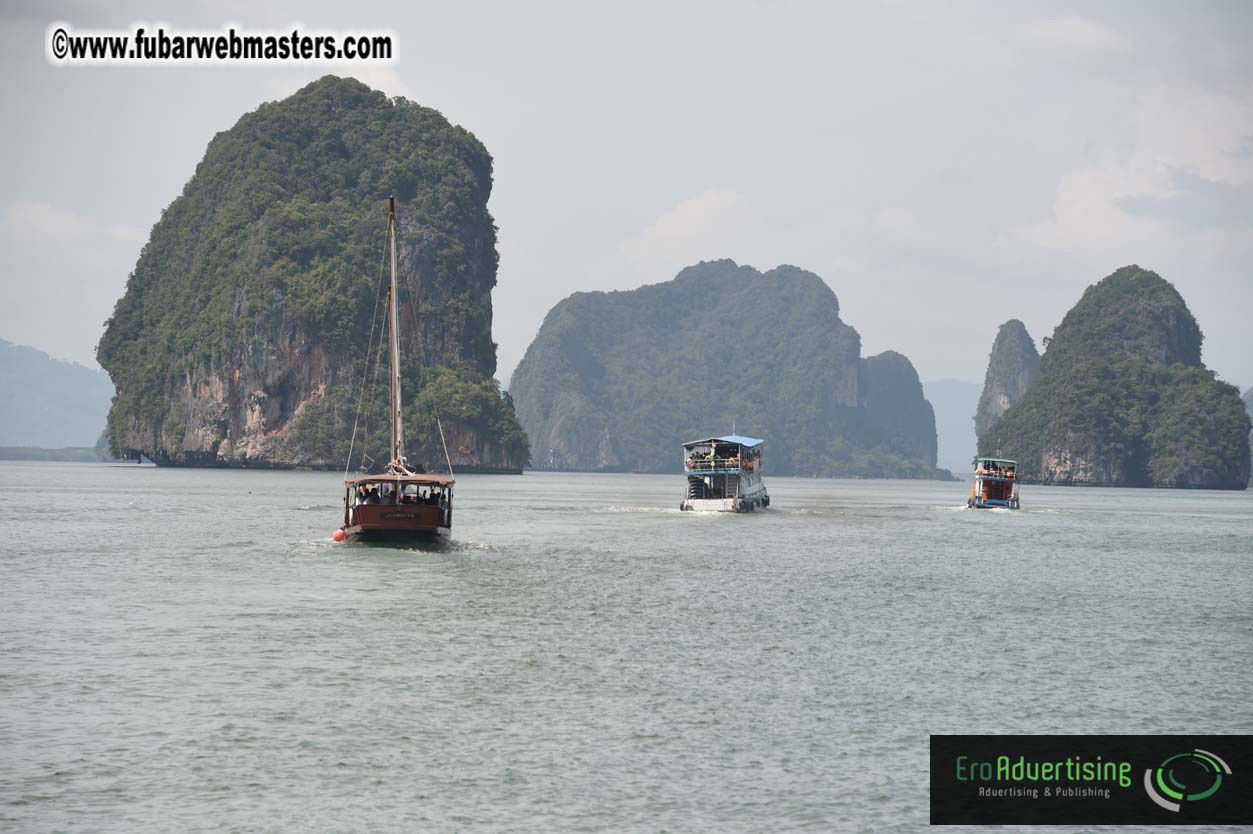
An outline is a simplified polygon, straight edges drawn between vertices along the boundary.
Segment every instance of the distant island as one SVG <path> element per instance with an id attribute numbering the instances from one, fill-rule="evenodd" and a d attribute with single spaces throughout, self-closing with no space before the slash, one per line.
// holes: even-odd
<path id="1" fill-rule="evenodd" d="M 514 374 L 510 388 L 520 420 L 530 437 L 535 467 L 564 470 L 672 472 L 680 465 L 680 443 L 712 434 L 738 433 L 765 439 L 767 472 L 810 476 L 949 478 L 951 474 L 936 467 L 936 420 L 911 362 L 893 350 L 863 359 L 858 332 L 840 320 L 837 297 L 817 275 L 790 265 L 764 272 L 723 259 L 684 268 L 673 280 L 631 291 L 575 293 L 551 310 Z"/>
<path id="2" fill-rule="evenodd" d="M 0 446 L 11 449 L 38 447 L 48 451 L 70 447 L 87 450 L 96 442 L 104 427 L 114 390 L 108 376 L 99 370 L 55 359 L 42 351 L 0 339 Z"/>
<path id="3" fill-rule="evenodd" d="M 388 195 L 398 197 L 400 289 L 409 458 L 438 466 L 445 460 L 433 415 L 441 416 L 453 464 L 463 470 L 517 471 L 530 460 L 527 443 L 509 399 L 496 384 L 491 297 L 497 274 L 496 230 L 486 205 L 492 188 L 492 157 L 476 138 L 435 111 L 373 90 L 354 80 L 327 76 L 283 100 L 262 105 L 212 140 L 192 178 L 156 224 L 99 343 L 98 360 L 115 382 L 118 394 L 108 415 L 108 442 L 115 453 L 133 457 L 141 453 L 161 465 L 343 468 L 348 452 L 363 377 L 373 372 L 380 381 L 364 405 L 353 462 L 387 461 L 386 386 L 368 350 L 381 271 Z"/>
<path id="4" fill-rule="evenodd" d="M 1052 484 L 1246 489 L 1250 473 L 1250 419 L 1236 387 L 1218 380 L 1201 362 L 1202 332 L 1176 288 L 1155 273 L 1134 265 L 1121 268 L 1088 289 L 1055 331 L 1023 398 L 1008 408 L 979 438 L 980 453 L 1017 459 L 1024 479 Z"/>

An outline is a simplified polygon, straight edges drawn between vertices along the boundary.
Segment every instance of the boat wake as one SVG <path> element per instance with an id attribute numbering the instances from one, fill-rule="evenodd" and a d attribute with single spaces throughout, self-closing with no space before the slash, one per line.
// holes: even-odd
<path id="1" fill-rule="evenodd" d="M 674 506 L 670 508 L 654 506 L 608 506 L 605 511 L 612 513 L 637 513 L 660 514 L 683 514 L 683 511 Z"/>

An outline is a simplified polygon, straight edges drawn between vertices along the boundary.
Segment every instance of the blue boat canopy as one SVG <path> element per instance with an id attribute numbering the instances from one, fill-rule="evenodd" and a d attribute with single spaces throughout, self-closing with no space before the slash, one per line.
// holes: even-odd
<path id="1" fill-rule="evenodd" d="M 713 442 L 719 442 L 731 444 L 736 444 L 745 447 L 752 448 L 763 444 L 764 440 L 737 435 L 714 437 L 691 441 L 683 444 L 683 448 L 689 448 Z"/>

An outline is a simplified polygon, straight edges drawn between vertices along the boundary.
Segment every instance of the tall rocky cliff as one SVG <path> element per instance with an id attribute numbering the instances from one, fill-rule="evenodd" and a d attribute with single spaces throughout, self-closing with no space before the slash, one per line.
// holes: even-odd
<path id="1" fill-rule="evenodd" d="M 1031 338 L 1022 322 L 1017 319 L 1011 319 L 999 327 L 990 356 L 983 389 L 974 418 L 976 436 L 983 436 L 1007 410 L 1024 396 L 1039 364 L 1039 355 Z"/>
<path id="2" fill-rule="evenodd" d="M 980 452 L 1018 459 L 1023 477 L 1040 483 L 1245 489 L 1250 478 L 1249 419 L 1236 387 L 1220 381 L 1201 362 L 1202 332 L 1175 287 L 1154 273 L 1134 265 L 1122 268 L 1088 289 L 1055 331 L 1025 396 L 980 437 Z"/>
<path id="3" fill-rule="evenodd" d="M 726 260 L 701 263 L 683 270 L 674 280 L 626 292 L 575 293 L 552 308 L 514 375 L 511 386 L 519 417 L 530 436 L 536 466 L 553 469 L 670 472 L 679 464 L 681 442 L 732 430 L 766 439 L 767 471 L 805 475 L 945 477 L 937 468 L 934 416 L 909 359 L 892 351 L 862 360 L 858 333 L 839 319 L 839 304 L 833 292 L 817 275 L 787 265 L 766 273 Z"/>
<path id="4" fill-rule="evenodd" d="M 455 466 L 512 469 L 527 463 L 527 445 L 508 400 L 492 379 L 496 363 L 491 302 L 497 267 L 495 226 L 486 206 L 492 184 L 491 157 L 476 137 L 427 108 L 371 90 L 357 81 L 327 76 L 282 101 L 266 103 L 212 140 L 194 175 L 154 227 L 98 347 L 98 358 L 118 388 L 107 425 L 113 451 L 146 455 L 161 464 L 251 466 L 343 466 L 355 421 L 365 432 L 363 463 L 385 459 L 386 373 L 377 376 L 379 293 L 386 239 L 387 196 L 397 195 L 401 332 L 409 458 L 434 463 L 444 461 L 433 418 L 442 418 Z M 363 378 L 384 383 L 369 385 L 357 420 Z"/>

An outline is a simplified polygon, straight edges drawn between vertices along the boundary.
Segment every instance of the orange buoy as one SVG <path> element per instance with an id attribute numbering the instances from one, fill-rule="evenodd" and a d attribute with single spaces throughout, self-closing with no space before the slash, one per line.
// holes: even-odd
<path id="1" fill-rule="evenodd" d="M 333 541 L 338 542 L 343 542 L 347 537 L 345 531 L 342 529 L 338 529 L 334 531 L 332 537 Z"/>

